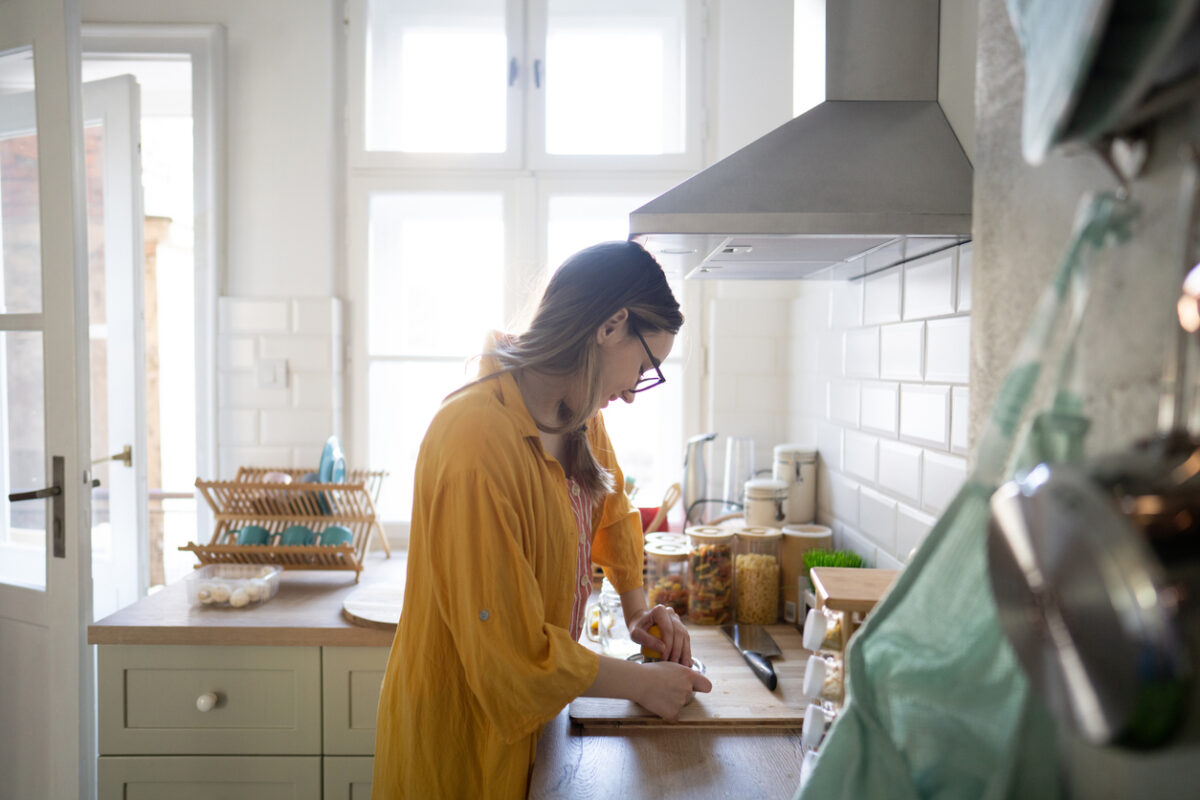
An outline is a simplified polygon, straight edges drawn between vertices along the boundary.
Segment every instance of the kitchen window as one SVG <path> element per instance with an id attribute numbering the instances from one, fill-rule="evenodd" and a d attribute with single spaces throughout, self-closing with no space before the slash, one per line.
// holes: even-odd
<path id="1" fill-rule="evenodd" d="M 392 536 L 403 538 L 411 511 L 413 468 L 427 426 L 444 396 L 473 377 L 489 331 L 520 329 L 554 267 L 574 251 L 598 241 L 627 238 L 629 212 L 688 176 L 700 163 L 699 15 L 704 5 L 682 0 L 641 0 L 600 4 L 569 0 L 391 0 L 352 0 L 348 8 L 348 287 L 352 310 L 348 349 L 350 445 L 365 465 L 390 472 L 378 509 Z M 638 397 L 635 407 L 610 406 L 605 417 L 625 472 L 645 488 L 638 502 L 656 506 L 678 471 L 682 452 L 685 349 L 682 338 L 662 367 L 668 383 Z M 687 308 L 680 276 L 672 277 L 676 295 Z"/>

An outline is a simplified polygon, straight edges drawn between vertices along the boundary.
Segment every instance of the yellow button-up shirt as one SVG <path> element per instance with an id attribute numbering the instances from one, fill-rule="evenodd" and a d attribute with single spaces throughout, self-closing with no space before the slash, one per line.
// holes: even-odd
<path id="1" fill-rule="evenodd" d="M 380 694 L 372 798 L 525 798 L 539 732 L 564 706 L 593 684 L 598 668 L 598 656 L 569 637 L 578 540 L 562 467 L 542 449 L 537 430 L 511 374 L 502 374 L 465 388 L 446 400 L 429 427 L 418 456 L 404 605 Z M 622 491 L 608 495 L 594 513 L 593 557 L 620 593 L 641 586 L 642 544 L 640 518 Z M 617 488 L 624 482 L 599 414 L 588 425 L 587 435 L 597 460 L 613 473 Z"/>

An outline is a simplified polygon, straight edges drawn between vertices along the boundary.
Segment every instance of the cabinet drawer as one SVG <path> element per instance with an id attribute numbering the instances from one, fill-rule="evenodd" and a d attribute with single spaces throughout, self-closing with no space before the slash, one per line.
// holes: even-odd
<path id="1" fill-rule="evenodd" d="M 179 754 L 321 754 L 320 652 L 318 648 L 263 647 L 151 646 L 114 645 L 98 647 L 99 752 L 104 755 Z M 216 704 L 206 712 L 199 709 L 196 701 L 203 695 L 214 695 Z"/>
<path id="2" fill-rule="evenodd" d="M 368 756 L 337 756 L 324 758 L 324 800 L 370 800 L 373 768 L 373 758 Z"/>
<path id="3" fill-rule="evenodd" d="M 325 755 L 374 755 L 377 710 L 381 686 L 389 654 L 389 648 L 342 647 L 332 648 L 323 648 L 324 750 Z"/>
<path id="4" fill-rule="evenodd" d="M 321 758 L 316 756 L 300 757 L 226 757 L 214 756 L 192 757 L 149 757 L 105 756 L 98 759 L 98 800 L 211 800 L 218 797 L 227 800 L 321 800 Z"/>

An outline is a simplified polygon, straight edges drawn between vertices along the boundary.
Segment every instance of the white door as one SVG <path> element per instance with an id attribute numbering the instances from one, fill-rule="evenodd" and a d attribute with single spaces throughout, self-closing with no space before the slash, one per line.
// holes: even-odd
<path id="1" fill-rule="evenodd" d="M 92 489 L 91 551 L 93 586 L 93 619 L 98 620 L 145 595 L 149 576 L 144 285 L 145 264 L 143 210 L 138 130 L 140 122 L 138 83 L 132 76 L 124 75 L 86 83 L 83 87 L 89 241 L 89 337 L 90 341 L 92 476 L 100 484 Z"/>
<path id="2" fill-rule="evenodd" d="M 78 0 L 6 0 L 0 3 L 0 72 L 32 71 L 36 96 L 36 129 L 0 135 L 0 275 L 3 281 L 0 305 L 0 437 L 4 445 L 0 468 L 0 536 L 6 549 L 0 581 L 0 764 L 0 798 L 79 798 L 94 794 L 95 749 L 91 652 L 84 639 L 91 604 L 88 358 L 87 354 L 86 247 Z M 45 490 L 46 499 L 10 499 Z"/>

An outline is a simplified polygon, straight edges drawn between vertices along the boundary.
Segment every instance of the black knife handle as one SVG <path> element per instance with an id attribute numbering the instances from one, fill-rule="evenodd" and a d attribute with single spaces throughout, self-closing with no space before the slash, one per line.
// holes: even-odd
<path id="1" fill-rule="evenodd" d="M 753 651 L 743 651 L 744 658 L 755 674 L 770 691 L 775 691 L 777 684 L 777 677 L 770 660 L 758 653 Z"/>

